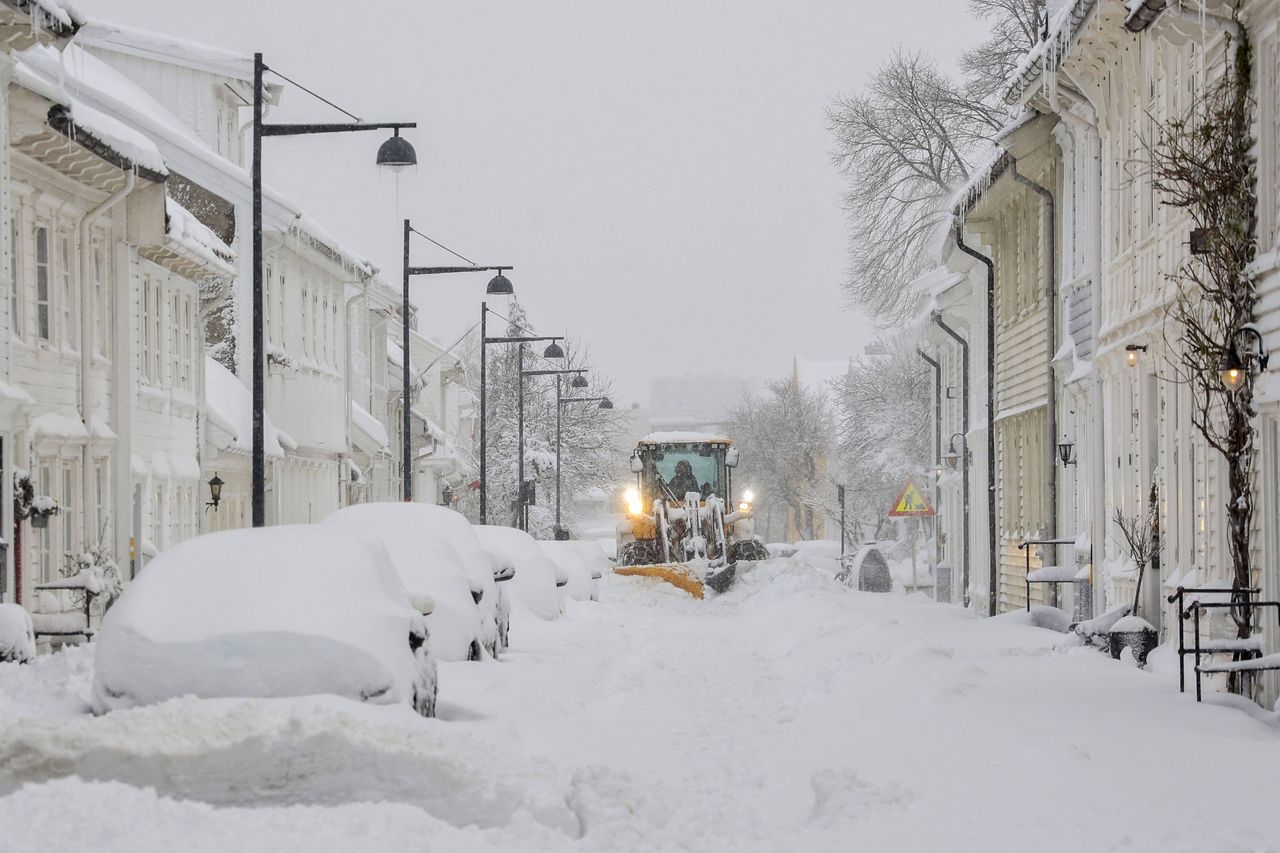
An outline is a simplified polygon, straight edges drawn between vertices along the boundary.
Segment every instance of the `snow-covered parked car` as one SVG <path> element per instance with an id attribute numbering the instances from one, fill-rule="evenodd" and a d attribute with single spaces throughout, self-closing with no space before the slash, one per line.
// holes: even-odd
<path id="1" fill-rule="evenodd" d="M 490 525 L 474 527 L 475 532 L 483 545 L 506 558 L 515 568 L 515 575 L 510 583 L 511 593 L 516 602 L 536 616 L 545 620 L 557 619 L 563 612 L 562 588 L 569 583 L 569 575 L 544 554 L 538 543 L 529 534 L 514 528 Z"/>
<path id="2" fill-rule="evenodd" d="M 461 513 L 446 507 L 424 504 L 412 504 L 416 508 L 413 518 L 424 529 L 445 539 L 454 547 L 467 569 L 469 578 L 483 588 L 483 594 L 477 604 L 481 616 L 482 643 L 492 656 L 506 649 L 509 629 L 510 603 L 505 588 L 514 575 L 514 562 L 482 544 L 472 524 Z"/>
<path id="3" fill-rule="evenodd" d="M 539 540 L 538 545 L 543 551 L 568 577 L 568 584 L 562 588 L 564 595 L 570 599 L 598 601 L 598 582 L 611 567 L 609 560 L 597 542 L 574 540 Z"/>
<path id="4" fill-rule="evenodd" d="M 386 549 L 375 541 L 333 528 L 301 525 L 227 531 L 195 537 L 168 549 L 152 560 L 107 612 L 98 633 L 91 701 L 95 714 L 184 696 L 265 698 L 333 694 L 375 704 L 409 703 L 425 717 L 434 714 L 437 686 L 435 661 L 429 652 L 426 621 L 411 606 Z"/>
<path id="5" fill-rule="evenodd" d="M 338 510 L 324 519 L 323 524 L 376 540 L 386 547 L 413 606 L 426 617 L 433 655 L 440 661 L 482 660 L 486 646 L 493 652 L 494 631 L 484 632 L 479 607 L 486 593 L 483 572 L 470 572 L 454 545 L 433 524 L 434 508 L 423 504 L 386 502 L 354 505 Z"/>

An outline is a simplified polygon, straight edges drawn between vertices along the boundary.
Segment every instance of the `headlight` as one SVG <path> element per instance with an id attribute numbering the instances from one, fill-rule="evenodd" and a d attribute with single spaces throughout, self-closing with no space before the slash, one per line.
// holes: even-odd
<path id="1" fill-rule="evenodd" d="M 742 498 L 744 503 L 749 504 L 754 503 L 754 495 L 753 491 L 749 489 L 743 492 Z"/>
<path id="2" fill-rule="evenodd" d="M 644 510 L 643 504 L 637 498 L 628 501 L 628 510 L 631 515 L 639 515 L 643 514 Z"/>
<path id="3" fill-rule="evenodd" d="M 625 500 L 629 505 L 639 501 L 639 495 L 637 489 L 632 486 L 625 491 L 624 496 Z"/>
<path id="4" fill-rule="evenodd" d="M 739 504 L 738 507 L 739 511 L 744 513 L 751 511 L 751 504 L 744 501 Z"/>

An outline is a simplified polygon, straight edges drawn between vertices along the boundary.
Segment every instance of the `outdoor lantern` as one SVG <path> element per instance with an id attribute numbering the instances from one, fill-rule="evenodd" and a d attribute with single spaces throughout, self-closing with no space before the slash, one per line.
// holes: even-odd
<path id="1" fill-rule="evenodd" d="M 1146 345 L 1128 344 L 1125 348 L 1127 364 L 1132 367 L 1138 365 L 1139 353 L 1148 351 Z"/>
<path id="2" fill-rule="evenodd" d="M 960 456 L 956 450 L 953 448 L 944 456 L 944 460 L 949 468 L 956 469 L 959 463 Z"/>
<path id="3" fill-rule="evenodd" d="M 563 359 L 565 355 L 564 351 L 557 342 L 553 341 L 544 350 L 543 356 L 548 359 Z"/>
<path id="4" fill-rule="evenodd" d="M 486 294 L 492 296 L 509 296 L 514 294 L 513 284 L 509 280 L 502 272 L 498 272 L 489 282 L 486 288 Z"/>
<path id="5" fill-rule="evenodd" d="M 376 157 L 376 164 L 398 171 L 411 166 L 416 166 L 418 162 L 415 150 L 409 141 L 399 136 L 399 128 L 394 128 L 392 137 L 387 140 L 379 147 Z"/>
<path id="6" fill-rule="evenodd" d="M 1225 387 L 1232 391 L 1237 390 L 1244 381 L 1246 369 L 1233 347 L 1222 360 L 1218 368 L 1219 377 Z"/>
<path id="7" fill-rule="evenodd" d="M 216 511 L 221 499 L 221 493 L 224 482 L 215 472 L 214 476 L 208 481 L 211 499 L 207 506 L 214 508 Z"/>
<path id="8" fill-rule="evenodd" d="M 935 477 L 940 479 L 944 472 L 943 466 L 941 461 L 935 464 L 934 469 Z"/>
<path id="9" fill-rule="evenodd" d="M 608 398 L 606 397 L 601 400 L 599 404 L 599 408 L 607 410 L 615 408 L 613 402 Z"/>
<path id="10" fill-rule="evenodd" d="M 585 376 L 578 374 L 573 377 L 570 382 L 570 386 L 573 388 L 586 388 L 589 383 Z"/>
<path id="11" fill-rule="evenodd" d="M 1058 444 L 1058 455 L 1064 467 L 1070 465 L 1075 465 L 1076 461 L 1074 453 L 1074 443 L 1064 439 L 1063 441 Z"/>

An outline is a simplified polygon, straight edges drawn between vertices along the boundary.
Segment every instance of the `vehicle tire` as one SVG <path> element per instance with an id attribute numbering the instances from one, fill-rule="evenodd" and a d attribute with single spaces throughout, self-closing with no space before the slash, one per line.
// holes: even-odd
<path id="1" fill-rule="evenodd" d="M 474 661 L 479 661 L 483 659 L 483 653 L 482 646 L 478 638 L 473 640 L 469 647 L 467 659 L 469 662 Z"/>
<path id="2" fill-rule="evenodd" d="M 734 557 L 734 561 L 759 561 L 769 559 L 768 551 L 762 543 L 752 540 L 735 543 L 733 547 Z"/>
<path id="3" fill-rule="evenodd" d="M 618 557 L 618 565 L 624 566 L 651 565 L 660 562 L 658 552 L 658 543 L 653 540 L 637 540 L 623 545 Z"/>

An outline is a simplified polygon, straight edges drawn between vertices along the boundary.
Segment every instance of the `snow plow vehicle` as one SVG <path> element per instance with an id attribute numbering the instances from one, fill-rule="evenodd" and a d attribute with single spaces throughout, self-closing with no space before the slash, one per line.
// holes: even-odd
<path id="1" fill-rule="evenodd" d="M 737 466 L 738 452 L 730 439 L 711 434 L 679 432 L 651 434 L 640 440 L 629 462 L 637 484 L 626 492 L 626 515 L 618 525 L 618 556 L 615 574 L 653 577 L 665 580 L 701 600 L 705 586 L 722 593 L 734 582 L 740 564 L 769 558 L 766 547 L 755 538 L 752 509 L 753 493 L 745 491 L 735 506 L 732 485 L 732 469 Z"/>

